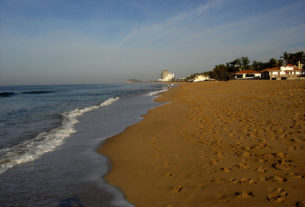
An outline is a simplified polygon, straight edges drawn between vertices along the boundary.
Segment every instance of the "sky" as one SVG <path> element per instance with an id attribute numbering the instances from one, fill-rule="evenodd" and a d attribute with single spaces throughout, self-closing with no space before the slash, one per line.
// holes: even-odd
<path id="1" fill-rule="evenodd" d="M 72 84 L 121 83 L 129 79 L 152 80 L 159 78 L 161 70 L 165 68 L 174 73 L 178 78 L 188 76 L 194 73 L 211 70 L 215 65 L 227 62 L 242 56 L 246 56 L 253 60 L 266 61 L 273 57 L 278 58 L 286 51 L 290 52 L 305 51 L 305 0 L 147 0 L 0 0 L 0 85 Z"/>

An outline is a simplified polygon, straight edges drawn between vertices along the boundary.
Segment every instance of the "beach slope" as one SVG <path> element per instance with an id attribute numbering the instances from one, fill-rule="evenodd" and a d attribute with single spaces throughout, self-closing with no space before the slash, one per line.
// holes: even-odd
<path id="1" fill-rule="evenodd" d="M 99 152 L 108 156 L 111 162 L 112 168 L 105 178 L 109 183 L 120 188 L 130 202 L 139 207 L 218 206 L 305 206 L 305 81 L 273 81 L 251 80 L 244 81 L 185 83 L 162 94 L 156 101 L 168 103 L 151 110 L 144 116 L 144 120 L 128 128 L 122 133 L 109 139 L 104 143 Z"/>

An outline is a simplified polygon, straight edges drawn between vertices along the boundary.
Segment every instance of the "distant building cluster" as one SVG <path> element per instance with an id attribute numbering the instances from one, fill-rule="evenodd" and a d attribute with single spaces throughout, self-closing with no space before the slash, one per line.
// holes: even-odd
<path id="1" fill-rule="evenodd" d="M 234 76 L 229 75 L 231 78 L 240 79 L 238 80 L 249 79 L 255 79 L 278 80 L 282 80 L 305 79 L 305 71 L 303 68 L 302 70 L 303 66 L 299 61 L 298 66 L 290 64 L 284 65 L 286 66 L 267 68 L 261 71 L 253 70 L 242 70 L 233 74 Z M 167 82 L 175 80 L 176 81 L 198 82 L 205 81 L 213 81 L 215 80 L 213 74 L 211 76 L 208 76 L 212 73 L 207 72 L 199 74 L 198 73 L 194 74 L 189 77 L 185 78 L 175 79 L 175 75 L 174 74 L 169 72 L 169 71 L 165 69 L 161 71 L 161 75 L 158 81 Z"/>
<path id="2" fill-rule="evenodd" d="M 193 82 L 198 82 L 212 80 L 208 75 L 204 75 L 200 74 L 198 76 L 197 74 L 193 80 Z"/>
<path id="3" fill-rule="evenodd" d="M 162 81 L 164 82 L 169 81 L 173 81 L 175 77 L 176 76 L 172 73 L 170 73 L 167 69 L 163 69 L 165 70 L 162 70 L 160 78 L 159 77 L 158 81 Z"/>
<path id="4" fill-rule="evenodd" d="M 305 75 L 305 70 L 302 69 L 303 65 L 299 63 L 299 65 L 298 66 L 290 64 L 289 64 L 285 66 L 269 68 L 262 70 L 261 72 L 252 70 L 246 70 L 235 73 L 235 78 L 238 79 L 264 79 L 277 80 L 292 79 L 296 79 L 300 77 Z"/>

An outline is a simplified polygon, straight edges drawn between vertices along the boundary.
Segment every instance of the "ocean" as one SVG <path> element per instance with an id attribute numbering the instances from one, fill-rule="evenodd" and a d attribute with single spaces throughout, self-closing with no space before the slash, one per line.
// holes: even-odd
<path id="1" fill-rule="evenodd" d="M 155 95 L 167 89 L 163 84 L 106 84 L 102 85 L 69 85 L 35 86 L 0 86 L 0 207 L 13 206 L 58 206 L 62 207 L 77 206 L 95 207 L 128 206 L 134 206 L 125 200 L 122 191 L 108 184 L 102 179 L 110 167 L 110 162 L 106 157 L 96 152 L 97 148 L 108 138 L 122 131 L 128 126 L 140 121 L 143 114 L 160 104 L 153 102 Z"/>

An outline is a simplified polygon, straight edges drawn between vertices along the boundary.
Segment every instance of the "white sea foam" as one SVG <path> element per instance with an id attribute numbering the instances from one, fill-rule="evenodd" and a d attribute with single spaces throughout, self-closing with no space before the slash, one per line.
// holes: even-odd
<path id="1" fill-rule="evenodd" d="M 4 173 L 8 169 L 20 164 L 35 160 L 45 153 L 53 151 L 59 146 L 63 144 L 65 139 L 75 132 L 74 125 L 78 122 L 77 117 L 87 112 L 109 105 L 113 103 L 119 99 L 120 97 L 110 98 L 101 103 L 101 104 L 83 108 L 79 109 L 75 109 L 69 112 L 62 113 L 63 119 L 61 124 L 59 127 L 47 132 L 43 132 L 38 135 L 34 138 L 30 140 L 25 141 L 15 146 L 8 148 L 1 149 L 0 152 L 1 157 L 0 160 L 0 174 Z"/>
<path id="2" fill-rule="evenodd" d="M 162 88 L 161 90 L 150 92 L 146 95 L 150 96 L 158 96 L 159 94 L 168 90 L 167 88 Z"/>

